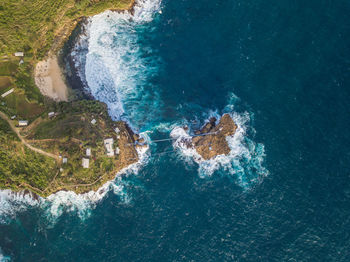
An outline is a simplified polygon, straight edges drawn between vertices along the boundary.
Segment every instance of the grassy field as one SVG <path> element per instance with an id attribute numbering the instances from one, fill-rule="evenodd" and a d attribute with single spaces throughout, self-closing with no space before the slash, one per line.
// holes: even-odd
<path id="1" fill-rule="evenodd" d="M 46 189 L 45 194 L 52 193 L 60 189 L 73 189 L 77 192 L 84 192 L 88 189 L 97 188 L 108 180 L 113 178 L 120 169 L 136 160 L 131 160 L 136 153 L 134 148 L 130 146 L 119 155 L 112 157 L 107 157 L 103 141 L 106 138 L 114 138 L 114 148 L 121 145 L 132 142 L 128 136 L 126 127 L 123 122 L 112 122 L 107 114 L 107 109 L 105 105 L 96 101 L 91 101 L 84 100 L 72 102 L 62 102 L 57 104 L 53 104 L 51 109 L 58 114 L 54 117 L 43 116 L 35 122 L 33 127 L 29 127 L 23 130 L 22 133 L 30 144 L 45 151 L 68 158 L 68 163 L 60 165 L 63 171 L 59 172 L 55 179 L 55 183 L 50 187 Z M 86 148 L 91 148 L 90 166 L 87 170 L 82 167 L 82 158 L 86 156 Z M 74 185 L 84 184 L 90 184 L 94 182 L 94 187 L 85 187 L 85 186 L 74 188 Z M 114 130 L 117 126 L 122 134 L 118 137 Z M 97 120 L 96 124 L 91 123 L 92 118 Z"/>
<path id="2" fill-rule="evenodd" d="M 1 62 L 0 63 L 0 76 L 7 76 L 11 75 L 15 73 L 18 67 L 18 62 L 16 61 L 3 61 Z"/>
<path id="3" fill-rule="evenodd" d="M 10 77 L 6 76 L 0 76 L 0 94 L 1 94 L 5 92 L 9 89 L 10 89 L 11 85 L 12 85 L 12 81 Z"/>
<path id="4" fill-rule="evenodd" d="M 46 196 L 59 190 L 73 190 L 77 192 L 85 192 L 97 188 L 107 181 L 113 178 L 118 170 L 134 162 L 136 152 L 134 147 L 121 148 L 121 155 L 110 158 L 106 156 L 103 140 L 108 137 L 113 137 L 117 147 L 119 140 L 113 129 L 117 125 L 123 132 L 122 139 L 124 145 L 132 143 L 133 139 L 124 123 L 120 122 L 112 122 L 108 115 L 105 104 L 94 101 L 54 102 L 48 98 L 44 98 L 34 83 L 33 74 L 35 64 L 46 57 L 50 52 L 54 54 L 58 51 L 82 17 L 96 14 L 108 9 L 130 9 L 134 0 L 0 0 L 0 94 L 13 87 L 15 92 L 4 98 L 0 98 L 0 110 L 9 116 L 17 115 L 17 119 L 29 119 L 31 124 L 20 132 L 30 144 L 47 152 L 68 157 L 68 163 L 64 164 L 32 151 L 22 144 L 8 126 L 7 122 L 0 119 L 0 188 L 10 188 L 16 190 L 27 188 L 41 195 Z M 91 148 L 90 169 L 83 169 L 81 164 L 87 147 Z M 59 114 L 50 120 L 46 114 L 52 110 Z M 24 52 L 24 58 L 15 57 L 14 52 Z M 97 121 L 96 126 L 90 123 L 94 117 Z"/>
<path id="5" fill-rule="evenodd" d="M 13 113 L 10 115 L 17 115 L 19 118 L 24 119 L 31 120 L 36 118 L 46 110 L 44 105 L 41 105 L 35 102 L 30 102 L 22 91 L 22 90 L 17 89 L 12 93 L 1 100 L 5 101 L 5 105 L 10 109 L 12 109 L 12 111 L 7 111 Z"/>
<path id="6" fill-rule="evenodd" d="M 61 190 L 73 190 L 79 193 L 95 190 L 109 180 L 113 179 L 118 171 L 137 160 L 135 148 L 129 145 L 134 139 L 124 122 L 112 122 L 106 112 L 106 106 L 98 101 L 83 101 L 53 103 L 49 109 L 54 111 L 58 114 L 53 118 L 43 115 L 27 127 L 21 129 L 21 134 L 30 145 L 57 156 L 61 156 L 61 160 L 55 160 L 34 152 L 22 143 L 9 127 L 8 123 L 0 118 L 0 188 L 9 188 L 16 190 L 27 188 L 42 196 L 46 196 Z M 104 139 L 114 137 L 114 148 L 120 147 L 120 154 L 108 158 L 104 145 Z M 81 166 L 83 157 L 90 159 L 90 166 L 86 169 Z M 86 148 L 91 148 L 91 156 L 86 156 Z M 119 127 L 120 135 L 115 134 L 115 127 Z M 62 163 L 63 156 L 68 158 L 68 163 Z M 92 118 L 97 120 L 96 124 L 91 123 Z M 83 111 L 78 111 L 79 107 Z"/>
<path id="7" fill-rule="evenodd" d="M 28 184 L 41 190 L 48 186 L 49 182 L 57 171 L 57 166 L 55 161 L 50 158 L 43 156 L 28 149 L 20 143 L 15 133 L 12 132 L 7 122 L 1 119 L 0 120 L 0 145 L 1 143 L 0 152 L 0 188 L 10 188 L 14 190 L 17 190 L 21 188 L 25 188 L 24 184 Z"/>
<path id="8" fill-rule="evenodd" d="M 6 92 L 9 87 L 7 79 L 11 79 L 11 87 L 16 87 L 16 95 L 21 94 L 17 97 L 12 96 L 3 100 L 0 99 L 0 109 L 9 115 L 19 115 L 23 117 L 32 119 L 36 116 L 42 115 L 45 100 L 34 82 L 33 74 L 34 70 L 34 65 L 40 60 L 47 56 L 50 50 L 55 53 L 63 44 L 82 17 L 96 14 L 108 9 L 127 9 L 131 7 L 133 0 L 59 0 L 55 1 L 49 0 L 37 0 L 33 1 L 21 0 L 2 0 L 0 3 L 0 93 Z M 24 52 L 24 57 L 21 58 L 13 56 L 15 52 Z M 6 105 L 2 105 L 4 101 Z"/>
<path id="9" fill-rule="evenodd" d="M 72 21 L 77 21 L 80 17 L 93 15 L 101 12 L 107 9 L 125 9 L 129 8 L 131 4 L 131 0 L 39 0 L 32 1 L 20 0 L 2 0 L 0 3 L 0 56 L 11 55 L 15 52 L 20 51 L 24 51 L 27 56 L 33 56 L 34 60 L 42 59 L 52 47 L 59 47 L 62 43 L 61 39 L 71 32 L 75 25 Z"/>

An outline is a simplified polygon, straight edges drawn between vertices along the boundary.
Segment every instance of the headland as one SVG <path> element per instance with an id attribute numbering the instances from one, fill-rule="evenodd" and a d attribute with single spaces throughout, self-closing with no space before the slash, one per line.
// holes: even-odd
<path id="1" fill-rule="evenodd" d="M 117 12 L 124 11 L 132 11 L 134 0 L 78 1 L 70 0 L 62 2 L 55 2 L 44 0 L 26 2 L 5 0 L 0 11 L 1 20 L 13 19 L 7 23 L 1 23 L 0 32 L 0 146 L 0 189 L 10 189 L 14 191 L 28 190 L 43 197 L 62 190 L 84 193 L 92 190 L 96 190 L 108 181 L 113 179 L 118 172 L 139 160 L 138 152 L 144 150 L 141 138 L 131 130 L 124 121 L 112 121 L 108 114 L 106 105 L 85 96 L 75 96 L 60 66 L 59 57 L 62 48 L 73 31 L 85 17 L 97 14 L 109 9 Z"/>

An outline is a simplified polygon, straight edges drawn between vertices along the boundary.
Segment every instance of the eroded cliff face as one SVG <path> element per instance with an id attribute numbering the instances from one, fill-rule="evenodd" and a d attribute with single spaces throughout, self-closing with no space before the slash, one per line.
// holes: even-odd
<path id="1" fill-rule="evenodd" d="M 218 124 L 216 126 L 216 118 L 211 118 L 207 124 L 205 124 L 203 128 L 195 132 L 196 136 L 192 137 L 192 145 L 187 145 L 194 147 L 198 153 L 203 159 L 208 160 L 215 157 L 219 155 L 225 155 L 229 154 L 230 150 L 226 137 L 234 135 L 237 129 L 237 126 L 229 114 L 224 114 L 221 118 Z"/>

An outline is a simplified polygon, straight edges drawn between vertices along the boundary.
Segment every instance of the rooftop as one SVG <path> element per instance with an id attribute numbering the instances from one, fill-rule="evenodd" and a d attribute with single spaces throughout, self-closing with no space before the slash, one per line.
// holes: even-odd
<path id="1" fill-rule="evenodd" d="M 82 164 L 83 168 L 89 168 L 89 159 L 87 158 L 83 158 L 82 160 Z"/>

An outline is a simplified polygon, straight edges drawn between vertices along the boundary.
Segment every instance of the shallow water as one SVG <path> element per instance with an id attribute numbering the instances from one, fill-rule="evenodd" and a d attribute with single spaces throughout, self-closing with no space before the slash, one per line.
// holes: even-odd
<path id="1" fill-rule="evenodd" d="M 198 128 L 209 116 L 229 112 L 245 120 L 240 124 L 244 132 L 233 148 L 237 153 L 228 159 L 229 165 L 224 165 L 209 173 L 189 156 L 169 143 L 151 144 L 149 161 L 136 172 L 131 172 L 114 182 L 114 186 L 101 201 L 81 210 L 62 206 L 56 211 L 43 205 L 15 204 L 3 198 L 1 203 L 0 246 L 3 254 L 11 257 L 13 261 L 292 261 L 347 261 L 350 256 L 350 180 L 349 176 L 350 114 L 349 100 L 350 96 L 350 23 L 348 19 L 350 4 L 346 1 L 225 1 L 215 2 L 206 0 L 199 2 L 189 1 L 163 1 L 159 10 L 157 2 L 146 2 L 134 18 L 124 15 L 103 14 L 90 20 L 90 29 L 97 28 L 86 42 L 82 68 L 88 84 L 96 98 L 108 103 L 111 117 L 127 120 L 134 129 L 145 132 L 151 140 L 169 137 L 172 130 L 185 124 Z"/>

